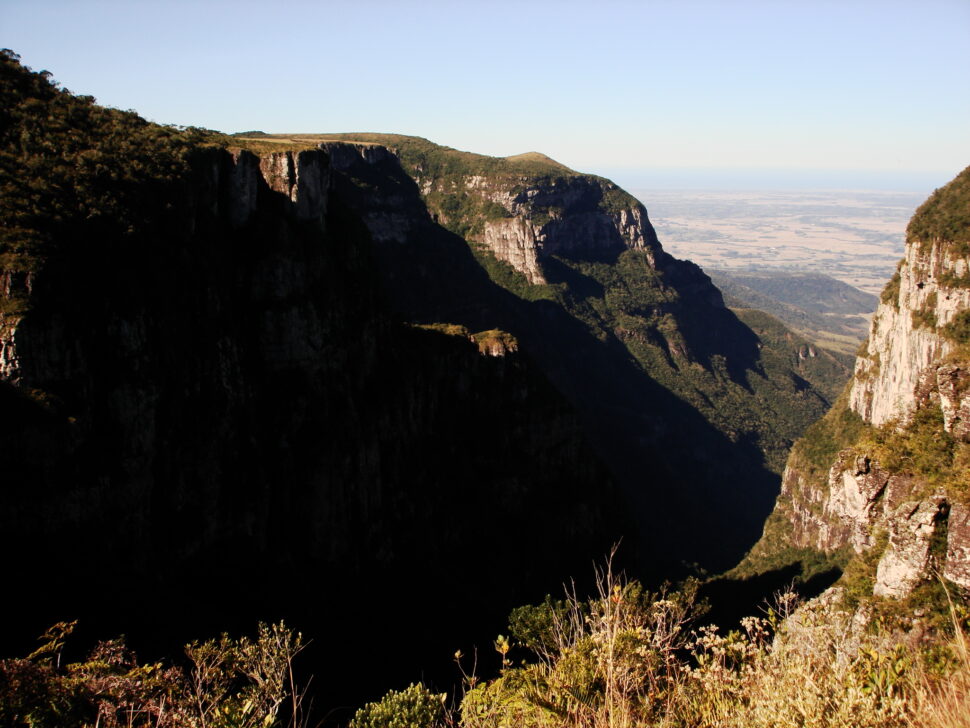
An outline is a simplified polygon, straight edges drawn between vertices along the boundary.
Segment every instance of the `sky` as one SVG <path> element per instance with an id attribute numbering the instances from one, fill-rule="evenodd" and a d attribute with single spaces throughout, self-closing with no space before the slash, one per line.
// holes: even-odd
<path id="1" fill-rule="evenodd" d="M 376 131 L 418 135 L 455 148 L 499 156 L 538 150 L 576 169 L 608 175 L 628 187 L 663 186 L 673 179 L 688 187 L 746 184 L 913 189 L 940 187 L 970 162 L 970 0 L 799 0 L 485 1 L 339 0 L 271 2 L 0 0 L 0 46 L 14 50 L 31 69 L 49 71 L 64 87 L 161 123 L 202 126 L 223 131 L 308 132 Z"/>

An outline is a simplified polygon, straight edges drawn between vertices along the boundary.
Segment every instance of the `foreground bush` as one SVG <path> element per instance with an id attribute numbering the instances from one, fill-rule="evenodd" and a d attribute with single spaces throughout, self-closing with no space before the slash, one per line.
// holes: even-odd
<path id="1" fill-rule="evenodd" d="M 160 663 L 140 664 L 120 639 L 100 643 L 83 662 L 61 665 L 61 652 L 76 623 L 60 623 L 43 635 L 44 645 L 25 659 L 0 660 L 0 726 L 28 726 L 32 728 L 64 728 L 76 726 L 107 728 L 270 728 L 301 723 L 301 693 L 295 688 L 291 663 L 303 646 L 301 635 L 288 630 L 282 623 L 273 625 L 260 624 L 255 639 L 222 637 L 204 642 L 193 642 L 185 647 L 186 667 L 166 666 Z"/>
<path id="2" fill-rule="evenodd" d="M 865 618 L 867 608 L 849 608 L 836 590 L 797 609 L 793 595 L 781 595 L 762 618 L 746 617 L 738 630 L 724 633 L 713 626 L 691 628 L 696 590 L 691 583 L 679 591 L 653 593 L 615 576 L 608 566 L 599 576 L 598 594 L 585 600 L 574 595 L 513 611 L 510 637 L 500 636 L 493 645 L 503 661 L 499 676 L 485 682 L 464 672 L 464 694 L 457 711 L 447 711 L 445 697 L 416 684 L 360 708 L 348 728 L 936 728 L 970 727 L 970 657 L 965 638 L 968 614 L 965 603 L 950 604 L 949 632 L 930 631 L 925 620 L 911 619 L 906 630 Z M 302 638 L 282 625 L 260 625 L 255 638 L 221 638 L 187 645 L 185 665 L 140 664 L 120 639 L 99 644 L 83 662 L 61 665 L 61 653 L 74 624 L 57 624 L 45 634 L 42 647 L 26 658 L 0 660 L 0 726 L 128 728 L 266 728 L 307 725 L 301 709 L 302 693 L 294 687 L 292 661 L 302 648 Z"/>
<path id="3" fill-rule="evenodd" d="M 837 590 L 796 610 L 795 595 L 781 595 L 763 618 L 747 617 L 738 630 L 724 634 L 713 626 L 689 629 L 694 589 L 668 594 L 647 594 L 636 584 L 617 579 L 608 569 L 600 575 L 598 596 L 584 602 L 575 597 L 515 611 L 511 620 L 516 644 L 531 651 L 532 659 L 513 665 L 507 655 L 510 643 L 500 638 L 495 647 L 503 656 L 503 669 L 496 679 L 484 682 L 468 677 L 458 720 L 466 728 L 785 728 L 789 727 L 824 728 L 953 728 L 970 726 L 970 660 L 964 638 L 965 623 L 954 616 L 950 636 L 925 631 L 916 621 L 908 631 L 865 623 L 864 613 L 846 610 Z"/>
<path id="4" fill-rule="evenodd" d="M 437 728 L 444 725 L 445 717 L 444 702 L 446 695 L 435 695 L 422 685 L 411 685 L 403 691 L 390 691 L 378 702 L 370 703 L 358 710 L 350 724 L 350 728 Z"/>

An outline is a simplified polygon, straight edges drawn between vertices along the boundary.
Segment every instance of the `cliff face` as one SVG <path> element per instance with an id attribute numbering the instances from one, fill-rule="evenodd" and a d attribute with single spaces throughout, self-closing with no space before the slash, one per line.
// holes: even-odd
<path id="1" fill-rule="evenodd" d="M 542 261 L 555 254 L 595 256 L 631 250 L 645 251 L 652 263 L 662 250 L 642 205 L 634 200 L 622 200 L 628 206 L 611 210 L 607 203 L 609 196 L 623 194 L 611 182 L 587 176 L 538 181 L 534 178 L 524 177 L 517 180 L 494 180 L 474 174 L 463 182 L 468 193 L 499 206 L 507 215 L 485 220 L 482 232 L 469 238 L 474 242 L 481 242 L 498 260 L 507 262 L 533 284 L 548 282 L 542 268 Z M 443 191 L 433 183 L 424 186 L 425 194 Z"/>
<path id="2" fill-rule="evenodd" d="M 47 310 L 49 297 L 59 294 L 53 288 L 63 283 L 56 278 L 64 273 L 54 268 L 30 273 L 4 272 L 2 293 L 6 299 L 24 298 L 33 310 L 28 316 L 0 312 L 0 376 L 6 382 L 26 388 L 44 388 L 49 381 L 63 381 L 91 370 L 101 356 L 110 357 L 112 349 L 151 358 L 146 352 L 148 329 L 144 312 L 136 319 L 121 318 L 108 324 L 107 340 L 101 343 L 103 351 L 84 352 L 85 342 L 65 327 L 78 325 L 69 311 Z M 196 212 L 188 227 L 212 225 L 214 220 L 226 221 L 229 231 L 244 229 L 254 220 L 260 205 L 294 221 L 323 230 L 328 192 L 330 166 L 325 153 L 311 151 L 270 154 L 260 157 L 242 150 L 234 154 L 213 154 L 200 163 L 199 193 L 191 198 Z M 264 346 L 262 362 L 268 369 L 280 369 L 296 363 L 309 364 L 321 346 L 319 325 L 294 305 L 278 311 L 279 320 L 261 319 L 253 334 L 267 343 L 285 329 L 284 322 L 307 335 L 293 338 L 289 345 Z M 260 299 L 286 301 L 307 293 L 306 273 L 296 270 L 296 261 L 286 262 L 282 254 L 261 262 L 253 273 L 252 283 Z M 216 365 L 228 373 L 236 370 L 240 352 L 223 349 Z M 225 387 L 231 387 L 231 376 L 225 376 Z"/>
<path id="3" fill-rule="evenodd" d="M 332 157 L 370 153 L 390 159 L 387 150 L 317 150 L 263 154 L 198 150 L 166 203 L 171 213 L 147 221 L 159 236 L 99 237 L 81 218 L 73 236 L 20 270 L 5 270 L 0 311 L 0 454 L 5 476 L 0 498 L 0 546 L 18 557 L 8 570 L 9 584 L 21 594 L 12 616 L 25 643 L 61 616 L 79 617 L 94 634 L 130 633 L 135 643 L 163 649 L 200 634 L 250 628 L 256 618 L 283 618 L 310 634 L 330 634 L 334 624 L 356 625 L 329 640 L 345 664 L 370 663 L 376 649 L 386 650 L 377 684 L 393 681 L 452 653 L 469 620 L 492 627 L 513 604 L 538 599 L 628 531 L 610 476 L 587 443 L 574 412 L 504 331 L 488 330 L 474 336 L 407 326 L 387 310 L 372 257 L 373 245 L 392 239 L 395 222 L 380 216 L 381 192 L 356 190 L 373 198 L 374 215 L 362 221 L 331 191 Z M 357 701 L 357 669 L 341 674 L 321 666 L 337 702 Z M 360 623 L 384 602 L 383 632 L 368 632 Z"/>
<path id="4" fill-rule="evenodd" d="M 874 596 L 903 598 L 932 578 L 934 568 L 959 587 L 970 588 L 970 546 L 966 524 L 970 490 L 967 461 L 970 367 L 967 346 L 966 322 L 970 316 L 970 271 L 966 241 L 970 232 L 970 206 L 966 193 L 970 169 L 935 194 L 915 215 L 909 227 L 906 253 L 872 321 L 869 339 L 857 359 L 854 376 L 838 405 L 796 445 L 784 473 L 781 495 L 764 537 L 753 553 L 757 559 L 785 544 L 829 553 L 844 549 L 875 566 L 868 577 Z M 938 234 L 925 221 L 946 219 L 945 234 Z"/>
<path id="5" fill-rule="evenodd" d="M 878 426 L 893 420 L 904 420 L 930 397 L 943 397 L 948 431 L 961 416 L 960 386 L 961 370 L 947 366 L 946 359 L 958 345 L 942 334 L 944 328 L 955 321 L 959 314 L 970 309 L 970 288 L 952 285 L 952 281 L 966 280 L 970 275 L 967 258 L 956 254 L 942 241 L 917 241 L 909 244 L 895 276 L 876 312 L 865 350 L 857 360 L 854 380 L 849 393 L 849 406 L 867 422 Z"/>

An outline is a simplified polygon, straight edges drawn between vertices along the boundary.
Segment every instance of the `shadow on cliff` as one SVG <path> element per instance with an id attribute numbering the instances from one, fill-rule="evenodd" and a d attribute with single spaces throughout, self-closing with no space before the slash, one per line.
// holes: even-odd
<path id="1" fill-rule="evenodd" d="M 677 332 L 691 361 L 710 371 L 715 357 L 721 361 L 730 380 L 752 394 L 750 376 L 766 376 L 760 361 L 760 344 L 758 336 L 729 309 L 724 306 L 719 293 L 705 273 L 692 262 L 677 259 L 660 252 L 651 280 L 638 282 L 655 288 L 653 305 L 640 302 L 618 306 L 623 313 L 633 317 L 648 317 L 652 314 L 673 313 L 677 320 Z M 643 272 L 625 264 L 624 258 L 640 253 L 614 249 L 601 251 L 577 251 L 543 258 L 542 268 L 550 284 L 564 284 L 568 295 L 575 300 L 590 299 L 605 299 L 613 289 L 634 288 L 638 283 L 630 279 Z M 611 288 L 582 269 L 604 271 L 603 265 L 613 270 L 605 274 L 613 284 Z M 668 364 L 679 369 L 677 360 L 667 350 Z M 662 338 L 656 343 L 665 348 Z"/>
<path id="2" fill-rule="evenodd" d="M 804 564 L 798 561 L 781 568 L 769 571 L 744 579 L 718 577 L 703 584 L 698 593 L 698 599 L 704 601 L 710 607 L 701 618 L 704 623 L 717 625 L 725 632 L 739 627 L 741 619 L 748 616 L 766 616 L 769 609 L 778 609 L 777 598 L 790 590 L 802 600 L 808 600 L 818 596 L 836 582 L 842 574 L 842 570 L 834 566 L 814 574 L 807 579 L 803 578 Z"/>
<path id="3" fill-rule="evenodd" d="M 612 333 L 601 339 L 557 301 L 526 301 L 492 282 L 463 239 L 432 221 L 416 185 L 392 156 L 380 164 L 369 164 L 358 156 L 343 159 L 335 178 L 335 193 L 366 220 L 370 214 L 376 262 L 391 306 L 408 321 L 459 323 L 474 331 L 499 327 L 515 335 L 524 350 L 584 417 L 585 429 L 632 504 L 640 561 L 640 575 L 648 579 L 683 574 L 695 562 L 716 570 L 732 566 L 755 541 L 778 492 L 779 476 L 767 469 L 757 444 L 748 440 L 731 441 L 710 424 L 697 410 L 652 379 Z M 705 357 L 716 351 L 727 356 L 734 376 L 744 383 L 749 369 L 756 368 L 757 337 L 726 308 L 711 309 L 725 321 L 705 322 L 699 313 L 684 324 L 689 338 Z M 565 283 L 568 296 L 580 297 L 603 295 L 602 283 L 552 259 L 547 259 L 552 282 Z M 394 215 L 409 220 L 406 237 L 380 240 L 380 222 Z M 618 252 L 569 254 L 595 263 L 616 264 Z M 671 274 L 693 284 L 710 282 L 695 265 L 694 277 L 681 272 Z M 394 190 L 394 194 L 378 198 L 376 206 L 371 190 Z"/>
<path id="4" fill-rule="evenodd" d="M 170 218 L 151 238 L 82 239 L 47 260 L 17 335 L 22 386 L 0 385 L 0 452 L 5 474 L 0 500 L 0 546 L 15 557 L 7 570 L 11 630 L 1 636 L 6 655 L 31 652 L 34 637 L 56 620 L 81 619 L 77 647 L 124 633 L 144 659 L 176 654 L 183 641 L 254 630 L 256 619 L 285 620 L 315 641 L 302 660 L 315 675 L 318 707 L 354 706 L 420 678 L 445 687 L 458 678 L 450 655 L 490 643 L 512 607 L 557 592 L 632 531 L 624 499 L 590 445 L 572 408 L 525 356 L 483 357 L 471 340 L 403 325 L 388 311 L 367 232 L 355 214 L 334 198 L 324 222 L 295 220 L 286 197 L 260 184 L 252 219 L 240 228 L 226 223 L 224 191 L 201 171 Z M 215 152 L 202 166 L 227 179 L 228 154 Z M 432 301 L 458 297 L 456 288 L 428 295 Z"/>

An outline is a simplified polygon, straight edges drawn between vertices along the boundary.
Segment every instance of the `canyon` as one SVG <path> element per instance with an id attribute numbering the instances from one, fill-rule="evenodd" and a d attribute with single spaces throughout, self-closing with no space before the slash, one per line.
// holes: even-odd
<path id="1" fill-rule="evenodd" d="M 906 597 L 938 562 L 954 583 L 966 584 L 967 516 L 958 485 L 915 473 L 851 438 L 865 431 L 882 448 L 893 433 L 864 429 L 942 422 L 949 473 L 959 473 L 970 413 L 960 331 L 966 307 L 967 255 L 948 237 L 915 237 L 845 394 L 838 394 L 851 373 L 844 361 L 759 310 L 728 307 L 704 270 L 663 250 L 644 205 L 606 179 L 576 172 L 536 152 L 499 159 L 451 149 L 414 136 L 368 134 L 228 136 L 205 130 L 161 127 L 57 88 L 4 54 L 5 127 L 1 162 L 6 173 L 0 248 L 0 545 L 9 554 L 15 633 L 3 637 L 5 650 L 23 652 L 37 633 L 56 620 L 80 618 L 88 639 L 126 631 L 136 647 L 158 655 L 185 640 L 279 618 L 324 642 L 311 657 L 326 681 L 321 700 L 340 705 L 417 671 L 446 682 L 455 648 L 487 643 L 512 607 L 554 593 L 620 542 L 622 564 L 647 584 L 732 567 L 762 534 L 746 562 L 761 573 L 788 566 L 787 555 L 881 552 L 868 589 L 879 596 Z"/>

